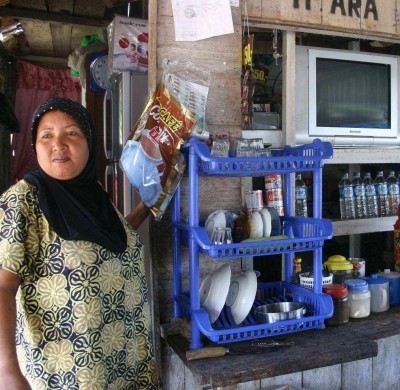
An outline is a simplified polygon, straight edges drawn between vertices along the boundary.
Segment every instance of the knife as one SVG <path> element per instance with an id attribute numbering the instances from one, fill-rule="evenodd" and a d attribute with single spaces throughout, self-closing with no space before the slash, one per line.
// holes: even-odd
<path id="1" fill-rule="evenodd" d="M 186 358 L 188 361 L 208 358 L 221 357 L 227 355 L 241 355 L 262 354 L 275 351 L 286 348 L 294 344 L 292 343 L 273 343 L 266 348 L 266 345 L 257 347 L 257 346 L 241 348 L 241 347 L 234 348 L 222 347 L 207 347 L 191 350 L 186 351 Z"/>

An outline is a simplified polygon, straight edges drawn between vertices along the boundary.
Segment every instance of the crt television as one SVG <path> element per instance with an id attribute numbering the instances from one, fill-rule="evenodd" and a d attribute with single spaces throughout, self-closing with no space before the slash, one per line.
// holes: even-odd
<path id="1" fill-rule="evenodd" d="M 398 56 L 381 55 L 357 51 L 328 49 L 303 46 L 296 46 L 296 144 L 302 144 L 307 143 L 315 137 L 332 143 L 334 147 L 341 147 L 400 146 L 400 136 L 398 126 L 398 114 L 399 106 L 398 91 L 399 73 Z"/>

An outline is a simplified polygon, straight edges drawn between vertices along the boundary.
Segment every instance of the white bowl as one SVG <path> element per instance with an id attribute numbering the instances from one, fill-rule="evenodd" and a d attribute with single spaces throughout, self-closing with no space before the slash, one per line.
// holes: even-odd
<path id="1" fill-rule="evenodd" d="M 257 288 L 257 276 L 255 271 L 248 270 L 237 275 L 232 275 L 228 294 L 226 301 L 226 305 L 230 307 L 233 318 L 237 326 L 245 320 L 251 309 L 255 299 Z"/>
<path id="2" fill-rule="evenodd" d="M 258 212 L 254 212 L 256 213 L 251 214 L 249 218 L 250 238 L 262 237 L 263 235 L 263 220 L 261 214 Z"/>
<path id="3" fill-rule="evenodd" d="M 231 269 L 229 264 L 225 264 L 205 277 L 200 288 L 200 304 L 208 313 L 211 325 L 216 321 L 222 310 L 228 294 L 231 276 Z"/>

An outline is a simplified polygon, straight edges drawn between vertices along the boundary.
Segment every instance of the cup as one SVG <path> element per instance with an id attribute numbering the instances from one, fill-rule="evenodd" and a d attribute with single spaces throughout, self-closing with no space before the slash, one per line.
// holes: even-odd
<path id="1" fill-rule="evenodd" d="M 216 227 L 213 232 L 211 239 L 212 244 L 215 245 L 219 245 L 230 244 L 232 243 L 232 239 L 231 228 L 225 227 Z"/>
<path id="2" fill-rule="evenodd" d="M 211 155 L 215 157 L 228 157 L 229 153 L 229 140 L 227 139 L 221 138 L 223 139 L 218 139 L 214 140 L 212 146 L 211 151 Z"/>

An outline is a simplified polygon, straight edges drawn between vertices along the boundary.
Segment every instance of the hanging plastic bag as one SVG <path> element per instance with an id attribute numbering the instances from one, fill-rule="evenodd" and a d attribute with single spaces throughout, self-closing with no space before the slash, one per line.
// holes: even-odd
<path id="1" fill-rule="evenodd" d="M 148 102 L 142 114 L 133 129 L 123 150 L 120 161 L 122 168 L 133 186 L 139 193 L 145 205 L 149 207 L 156 220 L 160 220 L 179 184 L 184 172 L 186 164 L 183 156 L 180 151 L 181 145 L 188 139 L 196 124 L 196 120 L 193 114 L 176 99 L 172 95 L 162 82 Z"/>

